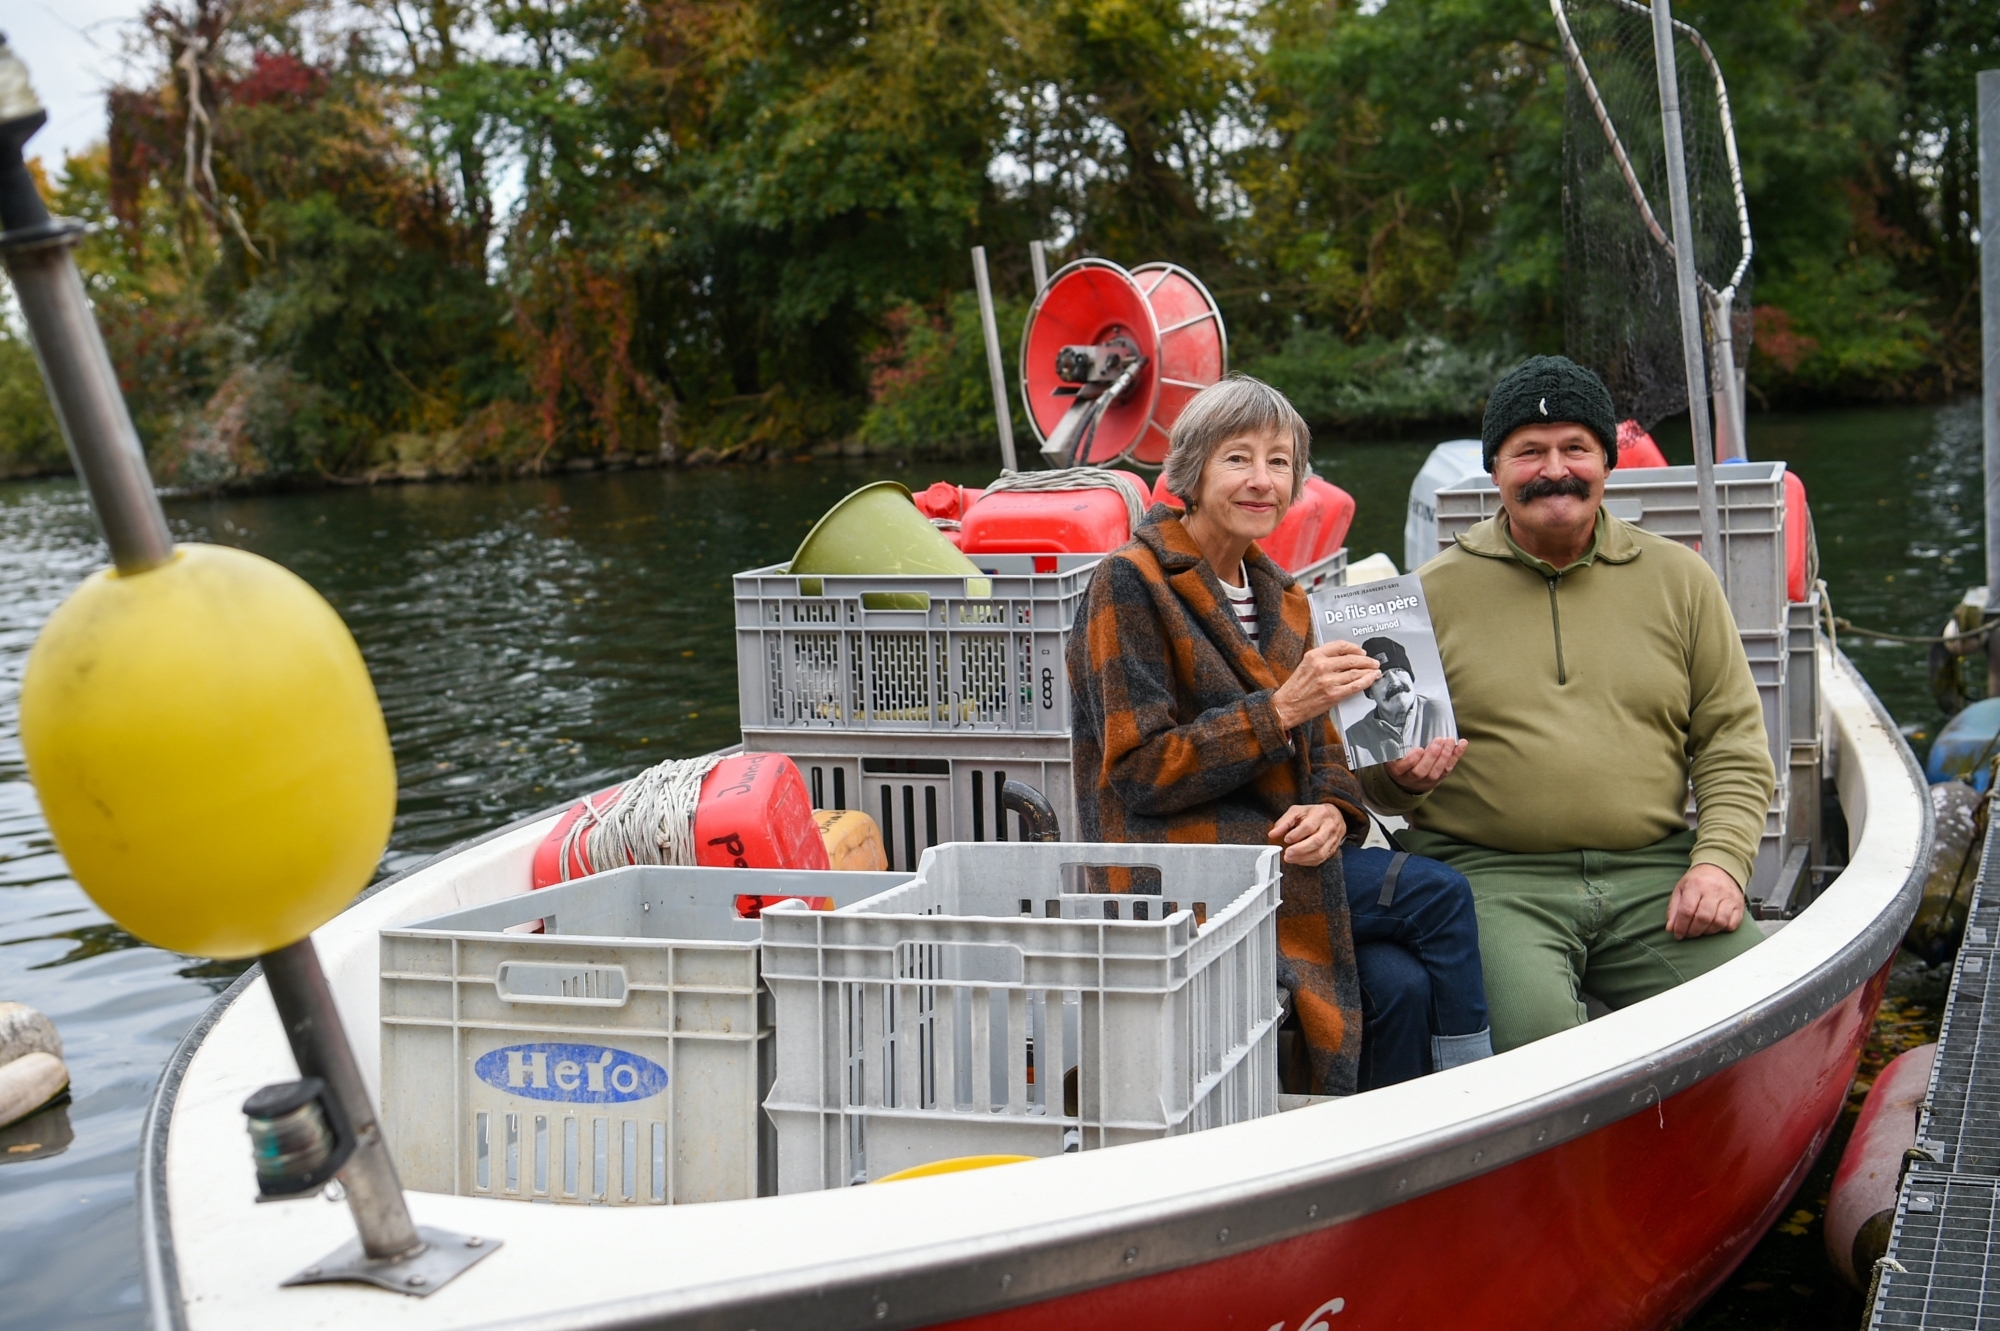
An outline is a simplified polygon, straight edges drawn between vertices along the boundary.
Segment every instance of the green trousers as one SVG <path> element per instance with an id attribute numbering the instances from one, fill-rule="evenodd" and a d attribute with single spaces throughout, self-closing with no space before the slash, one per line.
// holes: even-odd
<path id="1" fill-rule="evenodd" d="M 1638 850 L 1524 854 L 1494 850 L 1432 832 L 1409 830 L 1398 835 L 1407 851 L 1442 861 L 1469 878 L 1474 897 L 1494 1050 L 1501 1053 L 1585 1022 L 1585 992 L 1615 1010 L 1649 998 L 1719 966 L 1761 941 L 1761 932 L 1747 915 L 1737 931 L 1678 940 L 1664 926 L 1675 883 L 1689 868 L 1694 832 L 1677 833 Z"/>

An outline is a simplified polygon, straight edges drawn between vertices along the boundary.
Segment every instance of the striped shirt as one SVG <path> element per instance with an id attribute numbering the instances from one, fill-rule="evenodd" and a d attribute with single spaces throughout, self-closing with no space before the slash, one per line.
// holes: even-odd
<path id="1" fill-rule="evenodd" d="M 1248 579 L 1247 566 L 1239 566 L 1239 576 L 1242 586 L 1235 586 L 1223 581 L 1222 587 L 1239 625 L 1252 643 L 1258 640 L 1257 612 L 1254 590 Z"/>

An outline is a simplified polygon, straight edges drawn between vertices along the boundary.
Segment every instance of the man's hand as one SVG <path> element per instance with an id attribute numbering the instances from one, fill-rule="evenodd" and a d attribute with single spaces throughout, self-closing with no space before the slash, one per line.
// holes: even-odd
<path id="1" fill-rule="evenodd" d="M 1384 765 L 1387 773 L 1396 785 L 1411 794 L 1424 794 L 1434 789 L 1453 768 L 1466 749 L 1467 741 L 1441 737 Z"/>
<path id="2" fill-rule="evenodd" d="M 1328 804 L 1293 805 L 1273 824 L 1268 840 L 1285 847 L 1282 858 L 1287 863 L 1316 868 L 1338 852 L 1347 830 L 1343 815 L 1335 806 Z"/>
<path id="3" fill-rule="evenodd" d="M 1679 940 L 1736 930 L 1744 917 L 1745 895 L 1732 876 L 1714 864 L 1695 864 L 1677 883 L 1667 911 L 1666 927 Z"/>
<path id="4" fill-rule="evenodd" d="M 1378 665 L 1354 641 L 1336 641 L 1308 650 L 1288 679 L 1275 692 L 1272 700 L 1281 726 L 1289 730 L 1318 715 L 1325 715 L 1337 702 L 1363 691 L 1381 675 Z"/>

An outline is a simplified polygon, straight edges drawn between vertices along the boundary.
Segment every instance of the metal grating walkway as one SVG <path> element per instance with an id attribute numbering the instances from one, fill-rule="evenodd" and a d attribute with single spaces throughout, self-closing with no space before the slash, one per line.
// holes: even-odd
<path id="1" fill-rule="evenodd" d="M 1996 1223 L 2000 1221 L 2000 1180 L 1936 1172 L 1918 1166 L 1906 1176 L 1891 1247 L 1892 1266 L 1885 1265 L 1871 1324 L 1875 1328 L 1926 1328 L 1932 1331 L 2000 1331 L 2000 1306 L 1988 1294 L 1996 1288 Z"/>
<path id="2" fill-rule="evenodd" d="M 1887 1259 L 1882 1262 L 1869 1324 L 1870 1331 L 2000 1331 L 2000 824 L 1988 829 L 1965 937 L 1949 989 L 1932 1079 L 1919 1122 L 1917 1152 L 1932 1158 L 1912 1164 L 1902 1183 Z"/>

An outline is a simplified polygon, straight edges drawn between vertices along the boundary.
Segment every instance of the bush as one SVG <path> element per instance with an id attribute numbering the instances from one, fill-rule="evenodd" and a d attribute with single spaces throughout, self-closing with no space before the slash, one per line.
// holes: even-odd
<path id="1" fill-rule="evenodd" d="M 1396 341 L 1373 336 L 1356 345 L 1348 345 L 1330 331 L 1311 327 L 1297 329 L 1277 350 L 1251 359 L 1238 368 L 1286 392 L 1302 415 L 1315 425 L 1333 427 L 1402 425 L 1478 420 L 1490 387 L 1520 356 L 1508 348 L 1476 350 L 1455 345 L 1433 334 L 1418 333 Z"/>
<path id="2" fill-rule="evenodd" d="M 870 403 L 857 432 L 857 439 L 872 446 L 923 454 L 986 452 L 994 448 L 996 431 L 989 374 L 977 298 L 967 291 L 951 296 L 942 311 L 932 311 L 908 301 L 891 309 L 885 320 L 886 338 L 870 357 Z M 1017 456 L 1024 458 L 1034 452 L 1033 438 L 1018 395 L 1019 347 L 1027 310 L 1027 303 L 999 301 L 996 312 Z"/>
<path id="3" fill-rule="evenodd" d="M 0 323 L 0 478 L 32 475 L 68 469 L 65 446 L 30 345 L 5 325 Z"/>

